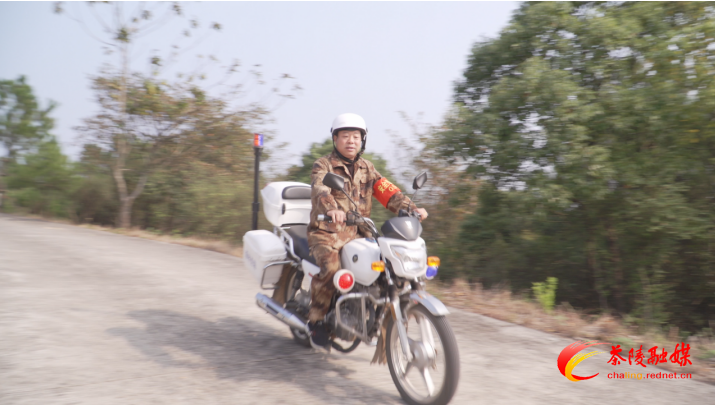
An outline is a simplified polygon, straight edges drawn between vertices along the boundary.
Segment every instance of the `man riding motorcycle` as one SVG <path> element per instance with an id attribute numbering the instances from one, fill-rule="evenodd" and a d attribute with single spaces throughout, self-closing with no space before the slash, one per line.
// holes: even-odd
<path id="1" fill-rule="evenodd" d="M 308 231 L 308 242 L 311 254 L 320 268 L 320 273 L 314 276 L 311 283 L 311 308 L 309 314 L 309 324 L 311 345 L 315 348 L 327 350 L 330 344 L 329 331 L 323 320 L 328 311 L 335 289 L 332 278 L 340 268 L 340 249 L 353 239 L 372 236 L 366 231 L 345 224 L 346 214 L 351 208 L 349 200 L 342 192 L 338 192 L 324 185 L 322 180 L 329 171 L 345 178 L 345 190 L 358 206 L 357 211 L 364 217 L 370 217 L 373 196 L 384 206 L 395 214 L 401 209 L 411 209 L 420 214 L 420 221 L 428 217 L 426 209 L 416 207 L 412 201 L 377 171 L 372 163 L 360 157 L 365 151 L 367 127 L 363 118 L 356 114 L 346 113 L 335 118 L 331 130 L 334 147 L 333 153 L 320 158 L 314 163 L 311 174 L 312 206 Z M 318 221 L 318 215 L 326 215 L 332 219 L 332 223 Z"/>

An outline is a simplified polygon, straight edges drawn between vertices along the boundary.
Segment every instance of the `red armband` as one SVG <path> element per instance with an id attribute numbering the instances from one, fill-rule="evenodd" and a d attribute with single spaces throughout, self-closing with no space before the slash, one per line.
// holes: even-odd
<path id="1" fill-rule="evenodd" d="M 401 190 L 396 186 L 383 177 L 374 184 L 373 191 L 375 198 L 386 208 L 391 197 L 396 193 Z"/>

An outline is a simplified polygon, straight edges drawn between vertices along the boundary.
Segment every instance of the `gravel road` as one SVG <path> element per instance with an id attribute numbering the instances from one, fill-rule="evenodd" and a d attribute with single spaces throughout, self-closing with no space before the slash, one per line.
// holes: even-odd
<path id="1" fill-rule="evenodd" d="M 294 344 L 287 328 L 255 305 L 254 296 L 260 289 L 239 258 L 193 248 L 0 214 L 0 404 L 403 404 L 385 366 L 369 365 L 373 349 L 363 346 L 349 355 L 324 355 Z M 588 381 L 572 382 L 561 376 L 555 364 L 559 353 L 571 340 L 451 308 L 450 322 L 455 330 L 461 356 L 461 381 L 452 404 L 715 404 L 715 386 L 688 380 L 609 380 L 606 375 L 612 372 L 639 372 L 639 366 L 611 366 L 605 353 L 582 362 L 575 371 L 580 375 L 602 374 Z M 662 371 L 648 366 L 648 372 Z"/>

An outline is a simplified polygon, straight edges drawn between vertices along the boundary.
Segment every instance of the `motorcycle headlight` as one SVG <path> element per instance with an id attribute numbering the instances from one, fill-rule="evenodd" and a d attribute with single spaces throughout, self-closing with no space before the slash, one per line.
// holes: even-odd
<path id="1" fill-rule="evenodd" d="M 405 272 L 412 273 L 418 273 L 426 268 L 426 252 L 422 249 L 410 249 L 398 246 L 391 247 L 392 252 L 402 263 Z"/>

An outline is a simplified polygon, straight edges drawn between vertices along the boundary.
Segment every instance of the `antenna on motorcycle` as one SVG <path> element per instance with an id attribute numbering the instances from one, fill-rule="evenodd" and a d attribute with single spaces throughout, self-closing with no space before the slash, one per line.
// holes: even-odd
<path id="1" fill-rule="evenodd" d="M 355 210 L 359 209 L 357 205 L 344 190 L 344 185 L 345 179 L 337 174 L 331 173 L 327 173 L 323 179 L 323 184 L 329 187 L 334 190 L 342 191 L 349 200 L 355 207 Z"/>
<path id="2" fill-rule="evenodd" d="M 428 178 L 427 173 L 427 171 L 423 171 L 414 178 L 412 187 L 415 191 L 411 197 L 410 199 L 414 202 L 414 198 L 417 193 L 417 191 L 423 187 Z M 411 213 L 411 205 L 407 207 Z"/>

